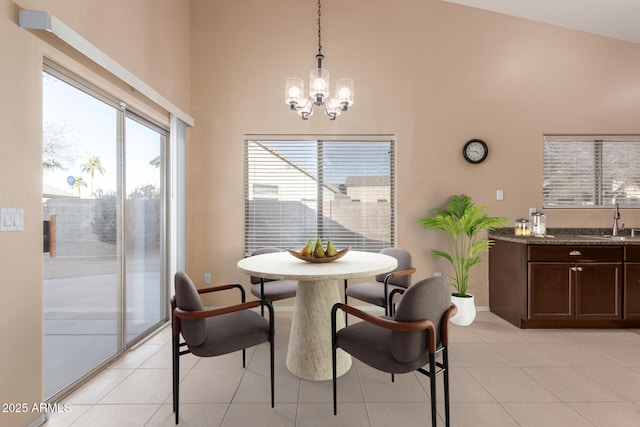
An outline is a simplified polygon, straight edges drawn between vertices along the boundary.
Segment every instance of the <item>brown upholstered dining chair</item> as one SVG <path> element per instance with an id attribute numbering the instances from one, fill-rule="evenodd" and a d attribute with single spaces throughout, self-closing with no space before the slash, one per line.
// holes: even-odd
<path id="1" fill-rule="evenodd" d="M 258 298 L 262 300 L 266 300 L 272 302 L 278 300 L 295 297 L 297 292 L 298 282 L 293 280 L 276 280 L 264 279 L 259 277 L 251 276 L 250 279 L 252 285 L 251 289 L 251 293 Z M 283 251 L 279 248 L 273 247 L 264 247 L 256 250 L 251 254 L 252 256 L 257 255 Z"/>
<path id="2" fill-rule="evenodd" d="M 432 426 L 436 427 L 436 376 L 442 373 L 444 378 L 444 399 L 446 427 L 450 426 L 449 405 L 448 350 L 448 330 L 449 320 L 458 310 L 451 302 L 451 292 L 448 280 L 441 277 L 431 277 L 415 283 L 406 290 L 398 306 L 393 318 L 375 316 L 348 305 L 340 303 L 334 305 L 332 311 L 332 355 L 334 414 L 337 414 L 336 351 L 340 348 L 375 369 L 392 374 L 408 373 L 416 370 L 429 377 Z M 338 309 L 364 320 L 336 331 L 336 318 Z M 439 352 L 442 356 L 442 362 L 436 361 L 436 356 Z M 428 370 L 423 368 L 428 364 Z"/>
<path id="3" fill-rule="evenodd" d="M 384 248 L 379 253 L 391 256 L 397 259 L 398 266 L 391 272 L 375 276 L 375 281 L 368 282 L 348 287 L 347 279 L 344 282 L 345 304 L 348 304 L 348 297 L 352 297 L 384 308 L 386 316 L 391 313 L 393 300 L 390 297 L 392 291 L 397 290 L 403 291 L 411 285 L 411 275 L 417 270 L 413 267 L 411 254 L 407 250 L 399 248 Z"/>
<path id="4" fill-rule="evenodd" d="M 175 274 L 175 295 L 171 298 L 172 318 L 173 403 L 176 425 L 179 418 L 179 356 L 190 353 L 200 357 L 213 357 L 242 350 L 243 368 L 246 364 L 245 349 L 268 341 L 270 345 L 271 395 L 271 407 L 274 408 L 274 313 L 271 304 L 266 300 L 245 302 L 245 290 L 240 284 L 232 284 L 210 287 L 198 290 L 186 273 L 180 271 Z M 218 308 L 204 308 L 199 294 L 222 291 L 231 289 L 239 289 L 241 296 L 241 304 Z M 268 308 L 269 320 L 251 310 L 260 306 Z M 180 343 L 180 336 L 185 340 Z M 187 350 L 179 350 L 186 346 Z"/>

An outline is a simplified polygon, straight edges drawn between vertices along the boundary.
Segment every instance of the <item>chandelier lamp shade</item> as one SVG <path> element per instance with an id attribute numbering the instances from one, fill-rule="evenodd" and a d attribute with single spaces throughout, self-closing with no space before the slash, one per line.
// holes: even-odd
<path id="1" fill-rule="evenodd" d="M 354 87 L 353 80 L 349 78 L 341 78 L 336 81 L 335 92 L 330 93 L 330 76 L 328 70 L 321 67 L 324 57 L 322 53 L 321 32 L 321 2 L 318 0 L 318 41 L 317 68 L 310 71 L 309 90 L 309 96 L 305 94 L 304 80 L 296 77 L 287 78 L 285 89 L 285 102 L 289 105 L 291 110 L 297 112 L 305 121 L 314 114 L 314 106 L 324 106 L 325 114 L 332 120 L 345 111 L 353 104 L 354 94 Z"/>

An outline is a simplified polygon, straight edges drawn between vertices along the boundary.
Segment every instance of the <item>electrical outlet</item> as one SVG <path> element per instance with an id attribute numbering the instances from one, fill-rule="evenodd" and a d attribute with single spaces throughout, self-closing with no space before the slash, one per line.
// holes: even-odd
<path id="1" fill-rule="evenodd" d="M 504 191 L 502 190 L 497 190 L 496 193 L 496 200 L 500 201 L 504 200 Z"/>
<path id="2" fill-rule="evenodd" d="M 204 283 L 209 284 L 211 283 L 211 273 L 205 273 L 204 276 Z"/>
<path id="3" fill-rule="evenodd" d="M 534 215 L 537 211 L 536 208 L 529 208 L 529 216 L 530 216 Z"/>
<path id="4" fill-rule="evenodd" d="M 435 272 L 434 275 L 434 277 L 442 277 L 442 273 L 440 272 Z"/>

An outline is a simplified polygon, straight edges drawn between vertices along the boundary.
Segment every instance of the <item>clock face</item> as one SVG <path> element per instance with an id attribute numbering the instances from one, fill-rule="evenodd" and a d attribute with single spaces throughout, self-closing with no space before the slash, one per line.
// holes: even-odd
<path id="1" fill-rule="evenodd" d="M 480 163 L 485 160 L 488 154 L 488 148 L 487 144 L 483 141 L 478 139 L 472 139 L 465 144 L 463 148 L 463 155 L 466 160 L 471 163 L 475 164 Z"/>

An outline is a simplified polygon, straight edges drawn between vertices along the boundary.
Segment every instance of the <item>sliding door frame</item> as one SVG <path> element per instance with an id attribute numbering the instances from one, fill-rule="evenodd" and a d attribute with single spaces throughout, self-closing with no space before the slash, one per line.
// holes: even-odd
<path id="1" fill-rule="evenodd" d="M 174 210 L 178 212 L 184 211 L 184 207 L 174 207 L 173 188 L 176 182 L 184 182 L 184 176 L 172 177 L 172 173 L 176 168 L 172 163 L 171 153 L 177 149 L 170 145 L 175 141 L 184 143 L 184 130 L 181 137 L 172 135 L 170 129 L 142 112 L 129 106 L 117 97 L 101 89 L 64 67 L 45 57 L 43 63 L 43 71 L 117 109 L 117 169 L 118 183 L 116 187 L 116 205 L 118 222 L 117 229 L 116 254 L 117 300 L 117 350 L 114 354 L 63 389 L 46 398 L 48 402 L 56 401 L 76 388 L 101 370 L 124 352 L 144 339 L 161 325 L 169 320 L 170 273 L 174 272 L 176 260 L 184 260 L 184 253 L 176 255 L 170 241 L 174 227 L 170 212 Z M 127 342 L 126 327 L 126 259 L 124 215 L 125 189 L 126 178 L 125 169 L 125 147 L 126 141 L 125 124 L 127 117 L 164 135 L 160 153 L 160 182 L 162 186 L 160 196 L 160 264 L 159 269 L 161 286 L 159 306 L 160 319 L 135 338 Z M 184 234 L 175 236 L 176 242 L 184 241 Z M 172 115 L 171 120 L 173 130 L 173 122 L 183 123 Z M 184 168 L 178 167 L 177 172 L 184 174 Z M 177 229 L 184 229 L 178 222 Z"/>

